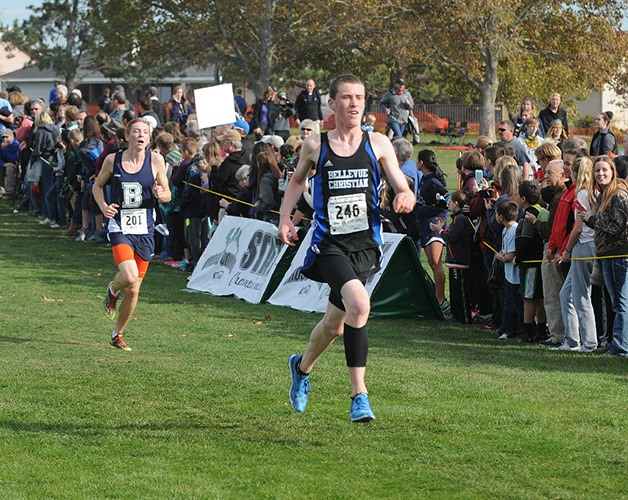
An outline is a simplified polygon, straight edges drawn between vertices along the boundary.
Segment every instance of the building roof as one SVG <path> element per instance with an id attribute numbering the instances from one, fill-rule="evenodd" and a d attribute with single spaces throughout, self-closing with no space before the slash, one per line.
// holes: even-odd
<path id="1" fill-rule="evenodd" d="M 59 79 L 53 68 L 41 69 L 35 65 L 31 65 L 5 74 L 0 74 L 0 81 L 9 82 L 16 84 L 23 83 L 48 82 Z M 205 83 L 214 81 L 214 67 L 204 68 L 193 66 L 185 70 L 182 74 L 163 78 L 159 80 L 155 79 L 150 81 L 156 83 L 160 82 L 167 83 Z M 94 70 L 87 71 L 79 69 L 76 80 L 82 84 L 108 84 L 112 82 L 125 82 L 124 78 L 108 78 L 98 71 Z"/>

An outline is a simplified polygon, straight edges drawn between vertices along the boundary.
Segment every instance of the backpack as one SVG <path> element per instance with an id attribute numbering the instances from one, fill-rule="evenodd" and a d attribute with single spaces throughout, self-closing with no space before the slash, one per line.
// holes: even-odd
<path id="1" fill-rule="evenodd" d="M 81 172 L 85 180 L 95 173 L 96 169 L 96 162 L 102 153 L 103 151 L 103 145 L 102 141 L 94 139 L 83 141 L 79 147 L 79 156 L 82 162 L 82 170 Z"/>

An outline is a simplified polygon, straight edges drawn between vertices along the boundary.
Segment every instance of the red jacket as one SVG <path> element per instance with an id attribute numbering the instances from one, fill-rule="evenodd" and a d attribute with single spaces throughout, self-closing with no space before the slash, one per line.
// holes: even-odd
<path id="1" fill-rule="evenodd" d="M 558 205 L 554 219 L 548 246 L 548 250 L 562 254 L 569 239 L 574 222 L 574 213 L 573 208 L 576 188 L 575 183 L 571 183 L 561 198 Z"/>

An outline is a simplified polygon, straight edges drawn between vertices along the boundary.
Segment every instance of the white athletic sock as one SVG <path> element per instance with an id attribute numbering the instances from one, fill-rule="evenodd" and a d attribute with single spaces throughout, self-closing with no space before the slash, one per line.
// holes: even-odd
<path id="1" fill-rule="evenodd" d="M 112 340 L 116 338 L 119 334 L 117 332 L 113 331 L 112 334 Z"/>
<path id="2" fill-rule="evenodd" d="M 110 293 L 115 296 L 118 296 L 120 292 L 121 291 L 119 291 L 115 293 L 114 293 L 113 289 L 110 284 L 109 289 Z"/>

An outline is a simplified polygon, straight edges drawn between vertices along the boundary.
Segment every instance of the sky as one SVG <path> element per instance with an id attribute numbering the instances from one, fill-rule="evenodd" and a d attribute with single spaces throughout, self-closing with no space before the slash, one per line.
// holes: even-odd
<path id="1" fill-rule="evenodd" d="M 41 5 L 44 0 L 0 0 L 0 22 L 5 25 L 11 25 L 15 19 L 19 21 L 26 19 L 31 12 L 27 7 L 31 5 Z"/>
<path id="2" fill-rule="evenodd" d="M 23 20 L 29 16 L 30 11 L 27 7 L 31 5 L 40 6 L 43 2 L 43 0 L 0 0 L 0 22 L 3 24 L 11 25 L 16 18 L 19 21 Z M 622 24 L 622 28 L 628 31 L 628 13 L 627 11 Z"/>

